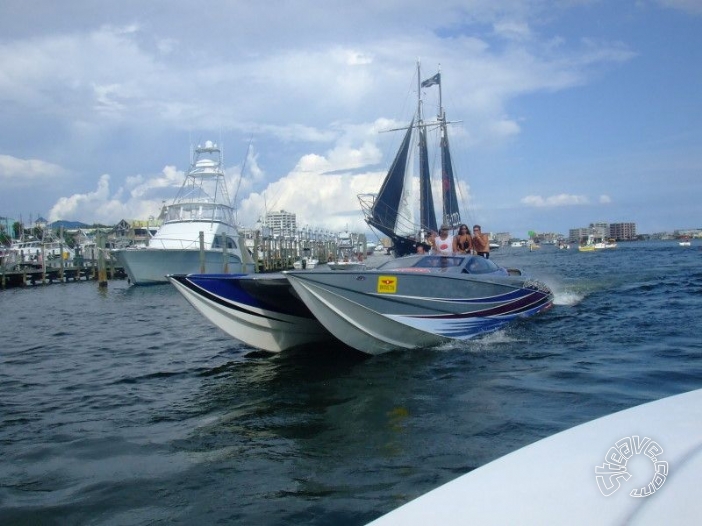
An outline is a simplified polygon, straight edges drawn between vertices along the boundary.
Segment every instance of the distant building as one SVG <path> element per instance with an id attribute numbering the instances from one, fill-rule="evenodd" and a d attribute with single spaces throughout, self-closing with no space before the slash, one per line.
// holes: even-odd
<path id="1" fill-rule="evenodd" d="M 15 223 L 19 223 L 19 221 L 10 217 L 0 216 L 0 231 L 9 238 L 15 238 L 19 232 L 16 233 L 14 230 Z"/>
<path id="2" fill-rule="evenodd" d="M 617 240 L 618 241 L 634 240 L 637 236 L 635 223 L 613 223 L 609 225 L 609 237 Z"/>
<path id="3" fill-rule="evenodd" d="M 594 235 L 594 237 L 600 239 L 604 239 L 609 238 L 609 223 L 605 222 L 599 222 L 595 223 L 590 223 L 590 234 Z"/>
<path id="4" fill-rule="evenodd" d="M 590 228 L 575 228 L 569 230 L 568 238 L 569 242 L 577 243 L 588 238 L 592 233 Z"/>
<path id="5" fill-rule="evenodd" d="M 637 238 L 635 223 L 614 223 L 599 222 L 595 223 L 591 223 L 588 228 L 578 228 L 569 230 L 569 241 L 574 242 L 580 242 L 586 240 L 589 236 L 593 236 L 597 239 L 614 239 L 619 241 L 634 240 Z"/>
<path id="6" fill-rule="evenodd" d="M 275 212 L 267 212 L 264 219 L 264 225 L 270 229 L 273 236 L 294 236 L 297 230 L 296 219 L 296 214 L 282 210 Z"/>
<path id="7" fill-rule="evenodd" d="M 508 245 L 511 238 L 511 234 L 508 232 L 499 232 L 494 234 L 494 235 L 491 239 L 502 246 L 504 246 Z"/>

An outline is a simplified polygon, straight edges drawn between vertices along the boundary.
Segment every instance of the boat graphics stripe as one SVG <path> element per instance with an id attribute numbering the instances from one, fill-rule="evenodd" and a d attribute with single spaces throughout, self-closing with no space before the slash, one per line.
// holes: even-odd
<path id="1" fill-rule="evenodd" d="M 515 301 L 501 303 L 495 307 L 458 314 L 445 314 L 435 315 L 413 316 L 419 318 L 452 319 L 503 316 L 509 316 L 523 313 L 527 313 L 533 309 L 543 307 L 550 304 L 553 299 L 548 295 L 535 291 L 532 291 Z M 488 298 L 483 301 L 486 303 L 494 303 L 502 301 L 502 296 L 495 298 Z"/>
<path id="2" fill-rule="evenodd" d="M 550 304 L 545 306 L 539 306 L 513 314 L 496 317 L 477 317 L 467 318 L 463 317 L 443 318 L 436 318 L 409 316 L 387 316 L 397 321 L 413 328 L 454 339 L 468 339 L 483 334 L 496 331 L 515 319 L 534 315 L 550 307 Z"/>
<path id="3" fill-rule="evenodd" d="M 195 283 L 195 279 L 185 275 L 172 275 L 171 277 L 190 290 L 194 293 L 203 297 L 217 304 L 226 309 L 234 310 L 249 315 L 284 323 L 292 323 L 291 321 L 278 316 L 273 316 L 271 310 L 261 305 L 256 299 L 242 291 L 238 291 L 237 298 L 238 302 L 223 297 L 210 291 L 199 284 L 207 282 L 208 285 L 215 282 L 212 280 L 203 280 Z M 312 319 L 315 317 L 305 308 L 300 312 L 295 314 L 297 316 Z M 278 312 L 282 315 L 286 313 Z"/>

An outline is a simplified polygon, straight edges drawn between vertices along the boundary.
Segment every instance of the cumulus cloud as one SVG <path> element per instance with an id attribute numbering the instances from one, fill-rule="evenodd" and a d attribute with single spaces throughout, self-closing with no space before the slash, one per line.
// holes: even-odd
<path id="1" fill-rule="evenodd" d="M 7 155 L 0 154 L 0 183 L 5 189 L 24 187 L 28 187 L 61 177 L 67 174 L 67 170 L 55 164 L 40 160 L 34 159 L 22 159 Z"/>
<path id="2" fill-rule="evenodd" d="M 587 196 L 566 194 L 557 195 L 545 197 L 534 195 L 527 196 L 521 199 L 521 202 L 526 205 L 536 207 L 553 207 L 579 205 L 585 205 L 589 203 Z"/>
<path id="3" fill-rule="evenodd" d="M 346 230 L 363 231 L 365 227 L 357 196 L 359 194 L 377 192 L 385 172 L 365 171 L 357 173 L 350 169 L 359 166 L 359 160 L 367 157 L 367 152 L 335 149 L 329 152 L 330 157 L 317 154 L 304 155 L 290 173 L 271 183 L 261 192 L 253 192 L 241 201 L 238 207 L 239 222 L 246 225 L 252 225 L 268 211 L 285 210 L 296 214 L 298 227 L 327 228 L 336 231 Z"/>
<path id="4" fill-rule="evenodd" d="M 60 197 L 49 211 L 49 220 L 78 220 L 89 223 L 115 224 L 122 219 L 143 219 L 158 215 L 164 202 L 171 202 L 185 175 L 171 166 L 166 166 L 160 174 L 152 177 L 134 176 L 127 179 L 125 185 L 119 187 L 113 192 L 110 185 L 111 177 L 104 173 L 97 182 L 95 190 L 84 193 L 76 193 L 68 197 Z"/>
<path id="5" fill-rule="evenodd" d="M 599 197 L 599 203 L 602 204 L 608 204 L 612 202 L 610 196 L 604 194 Z"/>

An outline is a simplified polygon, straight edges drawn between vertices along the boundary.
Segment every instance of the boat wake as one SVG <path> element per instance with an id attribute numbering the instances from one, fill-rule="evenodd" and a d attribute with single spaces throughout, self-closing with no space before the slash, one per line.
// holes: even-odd
<path id="1" fill-rule="evenodd" d="M 560 291 L 554 290 L 554 299 L 553 304 L 557 306 L 571 306 L 575 305 L 579 303 L 584 299 L 585 295 L 574 291 Z"/>
<path id="2" fill-rule="evenodd" d="M 496 346 L 518 342 L 519 338 L 515 337 L 514 332 L 507 329 L 502 329 L 467 340 L 457 340 L 445 343 L 432 348 L 437 351 L 449 351 L 453 352 L 460 350 L 470 352 L 483 352 Z"/>
<path id="3" fill-rule="evenodd" d="M 553 293 L 554 297 L 553 304 L 555 306 L 573 306 L 578 304 L 583 301 L 587 294 L 583 290 L 579 290 L 572 286 L 565 285 L 561 283 L 555 282 L 552 280 L 544 280 Z"/>

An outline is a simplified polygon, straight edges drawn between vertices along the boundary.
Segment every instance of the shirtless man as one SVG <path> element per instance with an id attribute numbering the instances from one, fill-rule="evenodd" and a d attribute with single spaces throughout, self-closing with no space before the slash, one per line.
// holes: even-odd
<path id="1" fill-rule="evenodd" d="M 487 234 L 482 233 L 480 225 L 474 225 L 473 230 L 473 247 L 477 255 L 481 256 L 489 260 L 489 251 L 490 253 L 489 240 Z"/>

